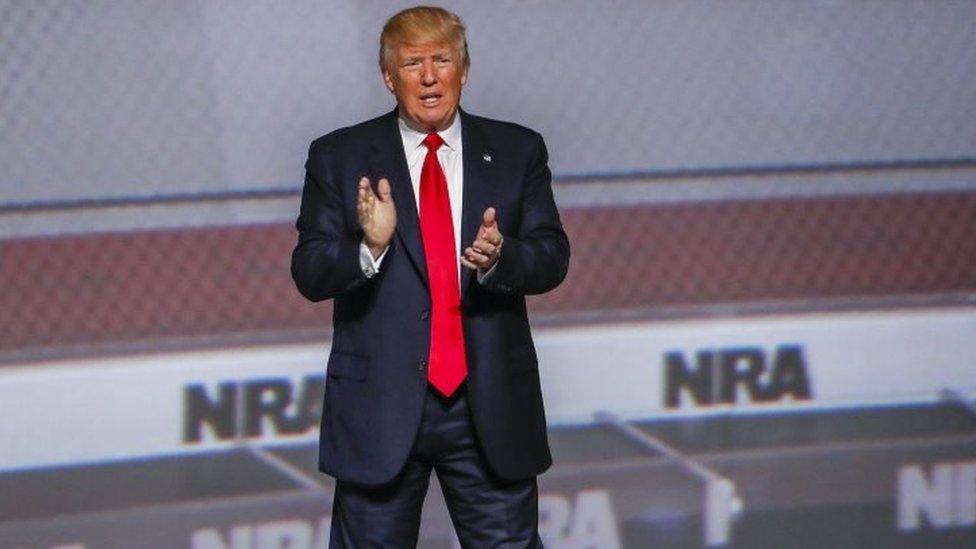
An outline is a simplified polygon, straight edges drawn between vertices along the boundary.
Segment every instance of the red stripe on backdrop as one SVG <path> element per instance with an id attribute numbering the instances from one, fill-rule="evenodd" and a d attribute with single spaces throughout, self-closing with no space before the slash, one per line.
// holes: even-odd
<path id="1" fill-rule="evenodd" d="M 661 204 L 567 209 L 562 215 L 573 249 L 569 278 L 556 292 L 529 299 L 533 313 L 570 313 L 781 300 L 799 300 L 976 291 L 976 193 L 945 193 Z M 327 329 L 331 316 L 330 304 L 309 304 L 295 291 L 288 272 L 295 231 L 288 223 L 3 240 L 0 250 L 0 350 L 9 350 L 275 331 Z"/>

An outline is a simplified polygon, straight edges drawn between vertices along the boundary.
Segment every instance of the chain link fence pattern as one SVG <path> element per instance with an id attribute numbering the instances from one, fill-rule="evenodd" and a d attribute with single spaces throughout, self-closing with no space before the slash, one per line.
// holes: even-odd
<path id="1" fill-rule="evenodd" d="M 471 113 L 523 123 L 547 136 L 556 175 L 640 173 L 703 167 L 833 163 L 899 159 L 973 157 L 976 144 L 976 4 L 967 1 L 873 0 L 854 2 L 707 2 L 676 0 L 600 2 L 473 2 L 448 2 L 468 22 L 473 65 L 463 104 Z M 378 115 L 394 106 L 376 68 L 377 35 L 385 18 L 407 3 L 296 0 L 288 3 L 206 1 L 148 2 L 0 0 L 0 203 L 296 187 L 309 141 L 325 132 Z"/>

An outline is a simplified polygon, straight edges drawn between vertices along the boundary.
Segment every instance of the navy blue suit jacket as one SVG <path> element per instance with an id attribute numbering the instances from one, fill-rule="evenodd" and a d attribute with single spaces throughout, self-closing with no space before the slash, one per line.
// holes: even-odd
<path id="1" fill-rule="evenodd" d="M 415 199 L 394 110 L 384 116 L 316 138 L 310 147 L 291 269 L 298 290 L 311 301 L 334 299 L 334 329 L 322 415 L 319 469 L 341 480 L 365 484 L 382 484 L 392 479 L 404 465 L 417 433 L 427 387 L 426 368 L 430 337 L 430 296 Z M 550 291 L 566 276 L 570 251 L 553 198 L 546 147 L 540 134 L 519 125 L 478 117 L 459 111 L 462 120 L 463 176 L 462 248 L 473 242 L 485 208 L 494 205 L 504 241 L 499 263 L 484 287 L 471 269 L 461 268 L 462 319 L 468 365 L 467 392 L 474 427 L 490 468 L 502 479 L 523 479 L 542 473 L 551 463 L 535 350 L 526 314 L 525 295 Z M 374 183 L 384 177 L 390 181 L 397 214 L 397 230 L 377 275 L 366 279 L 358 262 L 362 232 L 357 223 L 357 184 L 363 175 Z"/>

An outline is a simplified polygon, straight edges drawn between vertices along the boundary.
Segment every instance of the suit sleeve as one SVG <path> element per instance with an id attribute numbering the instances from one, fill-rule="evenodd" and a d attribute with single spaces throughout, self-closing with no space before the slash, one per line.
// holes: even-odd
<path id="1" fill-rule="evenodd" d="M 319 301 L 340 295 L 362 285 L 368 280 L 360 264 L 361 231 L 348 229 L 357 226 L 357 222 L 348 223 L 345 217 L 344 194 L 337 178 L 328 168 L 328 146 L 320 139 L 310 145 L 299 216 L 296 223 L 298 241 L 292 255 L 291 270 L 292 276 L 300 293 L 311 301 Z"/>
<path id="2" fill-rule="evenodd" d="M 485 287 L 492 291 L 508 294 L 538 294 L 550 291 L 559 285 L 567 275 L 570 252 L 568 239 L 563 229 L 553 196 L 547 150 L 541 135 L 535 133 L 522 196 L 522 213 L 519 226 L 513 231 L 503 231 L 504 241 L 496 268 L 485 280 Z"/>

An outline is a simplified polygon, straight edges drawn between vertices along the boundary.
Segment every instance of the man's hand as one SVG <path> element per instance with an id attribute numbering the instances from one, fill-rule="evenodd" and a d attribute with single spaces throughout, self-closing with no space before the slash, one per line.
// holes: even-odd
<path id="1" fill-rule="evenodd" d="M 359 181 L 357 203 L 358 221 L 364 232 L 364 240 L 374 259 L 379 257 L 389 244 L 396 226 L 396 212 L 391 194 L 391 188 L 388 180 L 384 178 L 380 179 L 377 185 L 378 195 L 373 192 L 369 178 L 364 177 Z"/>
<path id="2" fill-rule="evenodd" d="M 489 206 L 483 214 L 483 220 L 472 245 L 464 250 L 461 262 L 465 267 L 487 271 L 493 267 L 500 256 L 503 242 L 503 238 L 498 228 L 495 209 Z"/>

